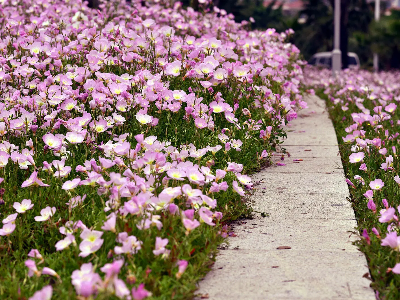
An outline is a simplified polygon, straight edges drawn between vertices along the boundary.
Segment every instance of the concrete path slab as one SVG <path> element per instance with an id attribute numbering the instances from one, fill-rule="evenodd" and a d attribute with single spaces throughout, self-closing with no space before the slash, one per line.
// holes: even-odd
<path id="1" fill-rule="evenodd" d="M 283 145 L 291 156 L 284 159 L 285 166 L 273 166 L 251 176 L 257 185 L 251 200 L 251 204 L 255 212 L 255 219 L 238 221 L 234 225 L 235 237 L 228 238 L 228 243 L 221 246 L 219 254 L 213 268 L 199 286 L 198 299 L 222 300 L 229 299 L 319 300 L 326 299 L 344 300 L 351 299 L 364 300 L 375 299 L 374 292 L 369 286 L 369 280 L 362 276 L 368 272 L 365 256 L 351 243 L 357 238 L 354 234 L 356 222 L 350 203 L 345 199 L 350 195 L 345 180 L 336 137 L 332 124 L 325 110 L 324 102 L 317 97 L 311 96 L 306 99 L 309 108 L 302 111 L 290 127 L 288 138 Z M 280 161 L 281 155 L 277 154 L 273 160 Z"/>

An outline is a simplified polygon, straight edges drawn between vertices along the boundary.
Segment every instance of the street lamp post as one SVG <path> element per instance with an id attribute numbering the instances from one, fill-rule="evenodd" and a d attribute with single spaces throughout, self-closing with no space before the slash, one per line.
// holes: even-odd
<path id="1" fill-rule="evenodd" d="M 335 0 L 334 17 L 334 49 L 332 52 L 332 73 L 335 78 L 340 71 L 341 69 L 341 60 L 340 39 L 340 18 L 341 0 Z"/>
<path id="2" fill-rule="evenodd" d="M 378 22 L 380 18 L 380 0 L 375 0 L 375 21 Z M 373 55 L 373 61 L 374 71 L 377 72 L 378 72 L 379 68 L 379 60 L 378 55 L 379 54 L 375 53 Z"/>

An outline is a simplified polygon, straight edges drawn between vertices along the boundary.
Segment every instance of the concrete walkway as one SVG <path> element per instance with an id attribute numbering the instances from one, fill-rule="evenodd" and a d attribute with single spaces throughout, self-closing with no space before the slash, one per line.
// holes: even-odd
<path id="1" fill-rule="evenodd" d="M 270 167 L 252 176 L 254 181 L 261 181 L 252 197 L 252 206 L 257 213 L 254 219 L 241 221 L 235 225 L 234 233 L 238 236 L 229 238 L 228 245 L 222 246 L 213 269 L 199 285 L 198 299 L 224 300 L 231 299 L 262 300 L 266 299 L 281 300 L 305 299 L 309 300 L 336 299 L 340 300 L 355 299 L 364 300 L 375 299 L 373 290 L 369 287 L 370 281 L 362 276 L 368 272 L 366 259 L 351 242 L 357 238 L 351 234 L 357 224 L 350 204 L 346 198 L 349 194 L 338 150 L 337 141 L 333 126 L 326 111 L 324 102 L 316 96 L 310 96 L 306 99 L 309 108 L 302 111 L 289 128 L 288 138 L 283 145 L 291 155 L 283 161 L 287 166 Z M 266 217 L 261 217 L 261 212 L 266 213 Z"/>

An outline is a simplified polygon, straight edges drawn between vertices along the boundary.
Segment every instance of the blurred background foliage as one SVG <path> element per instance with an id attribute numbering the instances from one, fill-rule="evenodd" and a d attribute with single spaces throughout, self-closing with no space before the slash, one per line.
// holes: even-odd
<path id="1" fill-rule="evenodd" d="M 279 33 L 291 27 L 295 32 L 291 40 L 301 51 L 305 60 L 309 60 L 314 53 L 325 51 L 331 51 L 333 47 L 333 22 L 334 0 L 222 0 L 213 0 L 213 5 L 234 15 L 236 22 L 248 21 L 252 17 L 255 21 L 249 25 L 253 29 L 259 29 L 276 28 Z M 363 68 L 372 70 L 373 62 L 372 57 L 375 50 L 379 55 L 380 70 L 400 69 L 400 10 L 390 9 L 391 1 L 381 0 L 381 18 L 379 22 L 374 22 L 374 10 L 375 4 L 373 0 L 341 0 L 341 47 L 342 53 L 353 52 L 357 53 Z M 191 6 L 196 9 L 200 8 L 198 0 L 181 0 L 184 6 Z M 300 8 L 290 11 L 284 8 L 285 3 L 300 3 Z"/>

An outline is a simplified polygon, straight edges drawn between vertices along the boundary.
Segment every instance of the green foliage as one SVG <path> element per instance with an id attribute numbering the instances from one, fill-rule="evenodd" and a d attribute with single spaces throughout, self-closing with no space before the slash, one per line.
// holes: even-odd
<path id="1" fill-rule="evenodd" d="M 379 22 L 373 22 L 371 25 L 371 41 L 374 42 L 370 44 L 373 51 L 379 54 L 380 64 L 383 68 L 387 69 L 391 67 L 400 68 L 400 11 L 392 10 L 391 16 L 383 16 Z"/>

